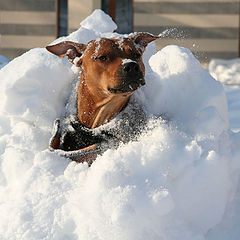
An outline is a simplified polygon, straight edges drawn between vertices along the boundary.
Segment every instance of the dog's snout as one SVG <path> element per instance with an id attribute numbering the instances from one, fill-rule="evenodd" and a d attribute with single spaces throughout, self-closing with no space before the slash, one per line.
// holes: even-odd
<path id="1" fill-rule="evenodd" d="M 130 74 L 133 73 L 131 74 L 136 74 L 140 72 L 141 71 L 139 65 L 137 63 L 133 62 L 128 62 L 130 63 L 125 63 L 123 66 L 124 73 L 125 72 Z"/>
<path id="2" fill-rule="evenodd" d="M 143 73 L 138 63 L 134 62 L 130 62 L 123 64 L 122 69 L 122 77 L 123 77 L 126 84 L 133 84 L 135 82 L 137 84 L 144 85 L 145 83 Z"/>
<path id="3" fill-rule="evenodd" d="M 113 88 L 109 88 L 109 91 L 113 93 L 120 92 L 132 92 L 136 90 L 140 87 L 144 85 L 145 85 L 144 72 L 141 67 L 141 65 L 136 62 L 132 61 L 128 61 L 123 64 L 121 64 L 117 72 L 118 85 L 117 86 Z"/>

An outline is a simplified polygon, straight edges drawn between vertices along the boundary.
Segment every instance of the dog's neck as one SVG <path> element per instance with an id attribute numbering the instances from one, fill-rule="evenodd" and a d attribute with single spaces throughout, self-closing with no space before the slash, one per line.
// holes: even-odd
<path id="1" fill-rule="evenodd" d="M 78 102 L 77 100 L 78 117 L 79 121 L 85 126 L 89 128 L 95 128 L 102 125 L 108 121 L 125 107 L 128 102 L 130 98 L 131 94 L 112 94 L 100 95 L 101 91 L 97 90 L 93 92 L 91 88 L 90 90 L 87 85 L 83 76 L 82 76 L 80 80 L 78 92 Z"/>

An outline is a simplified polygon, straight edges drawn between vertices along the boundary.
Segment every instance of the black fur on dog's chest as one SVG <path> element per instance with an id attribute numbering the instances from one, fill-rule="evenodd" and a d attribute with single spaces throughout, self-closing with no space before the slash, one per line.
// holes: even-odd
<path id="1" fill-rule="evenodd" d="M 113 135 L 104 131 L 102 131 L 97 134 L 91 129 L 89 129 L 84 126 L 76 119 L 68 121 L 70 122 L 67 128 L 65 126 L 65 130 L 63 132 L 60 143 L 60 149 L 64 150 L 65 151 L 73 151 L 81 149 L 97 143 L 102 143 L 102 142 L 114 137 Z"/>
<path id="2" fill-rule="evenodd" d="M 97 143 L 98 144 L 104 142 L 106 143 L 111 142 L 127 142 L 133 140 L 137 138 L 144 128 L 146 121 L 146 117 L 145 113 L 141 107 L 134 101 L 130 101 L 126 108 L 121 112 L 113 119 L 109 122 L 99 127 L 94 129 L 90 129 L 81 124 L 76 116 L 71 115 L 63 120 L 61 128 L 62 130 L 60 142 L 60 149 L 67 151 L 72 151 L 79 150 Z"/>

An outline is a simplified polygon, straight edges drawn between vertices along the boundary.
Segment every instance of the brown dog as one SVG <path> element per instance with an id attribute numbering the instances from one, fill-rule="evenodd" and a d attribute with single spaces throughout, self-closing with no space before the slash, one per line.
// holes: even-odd
<path id="1" fill-rule="evenodd" d="M 47 50 L 60 57 L 67 56 L 70 62 L 81 68 L 81 73 L 78 91 L 77 108 L 77 117 L 81 124 L 90 129 L 95 128 L 102 125 L 108 121 L 125 107 L 128 102 L 130 97 L 137 89 L 145 84 L 144 76 L 145 70 L 142 60 L 142 55 L 147 44 L 159 38 L 148 33 L 132 33 L 127 38 L 115 39 L 101 38 L 90 41 L 87 45 L 66 41 L 59 43 L 55 45 L 47 46 Z M 69 147 L 69 150 L 76 150 L 76 148 Z M 87 147 L 87 143 L 81 147 Z"/>
<path id="2" fill-rule="evenodd" d="M 111 39 L 103 38 L 91 41 L 86 45 L 67 41 L 51 46 L 46 46 L 47 50 L 61 57 L 67 56 L 71 63 L 82 68 L 82 72 L 78 92 L 78 117 L 80 122 L 84 125 L 90 128 L 94 128 L 100 126 L 110 119 L 124 107 L 135 90 L 145 84 L 144 75 L 145 70 L 142 60 L 142 55 L 144 50 L 148 43 L 157 39 L 157 37 L 147 33 L 138 33 L 136 34 L 131 34 L 128 38 L 118 39 Z"/>

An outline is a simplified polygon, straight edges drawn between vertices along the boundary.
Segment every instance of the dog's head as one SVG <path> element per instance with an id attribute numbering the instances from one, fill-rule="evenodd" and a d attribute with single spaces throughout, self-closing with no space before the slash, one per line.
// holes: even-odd
<path id="1" fill-rule="evenodd" d="M 145 84 L 144 76 L 145 70 L 142 59 L 142 55 L 147 45 L 158 38 L 158 37 L 148 33 L 134 33 L 125 38 L 111 38 L 113 39 L 105 38 L 101 38 L 91 41 L 87 44 L 81 44 L 69 41 L 65 41 L 54 45 L 46 46 L 47 50 L 61 57 L 67 56 L 70 62 L 83 69 L 82 73 L 85 81 L 89 88 L 93 87 L 104 94 L 110 95 L 113 94 L 132 94 L 137 89 Z"/>

